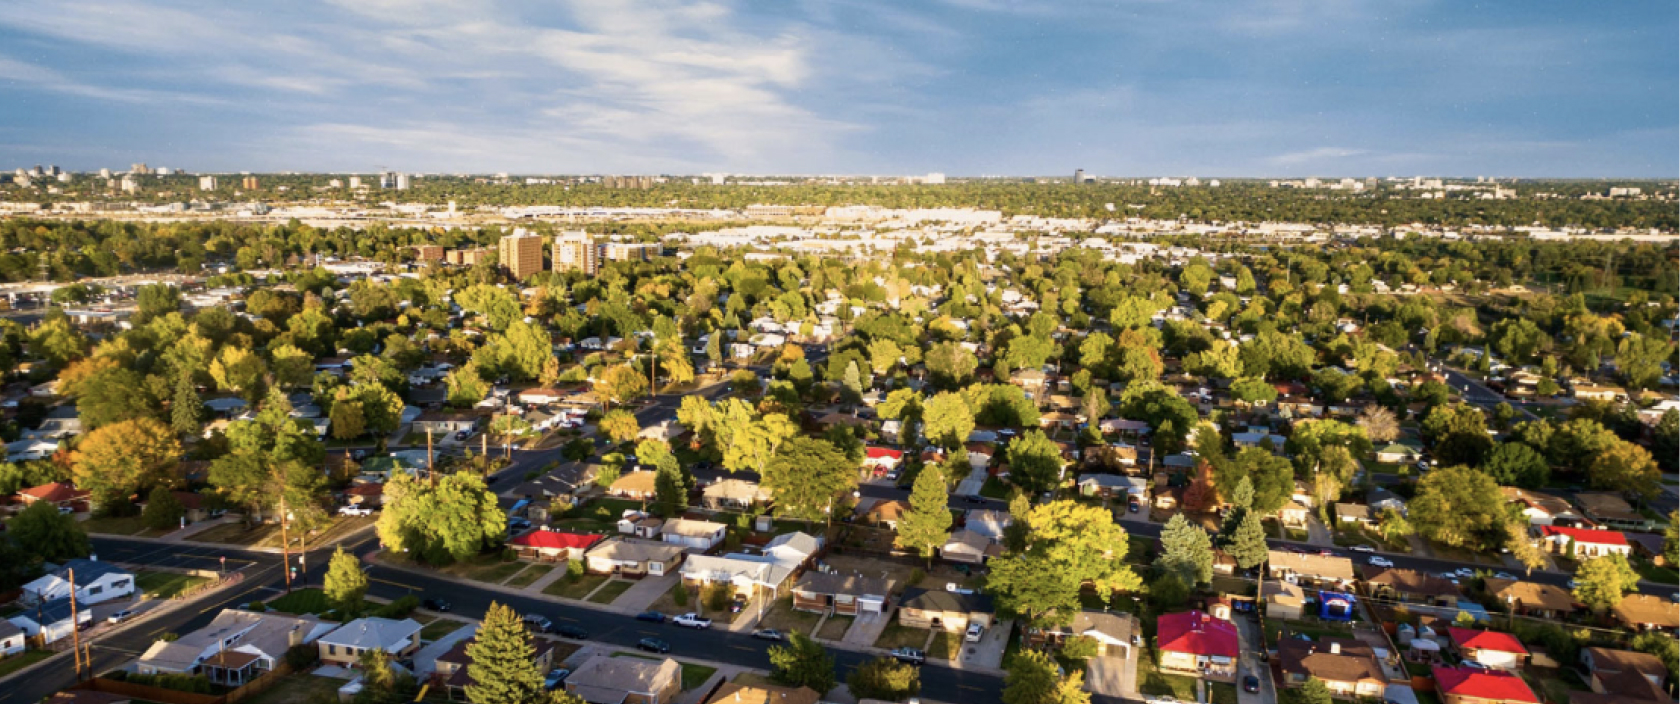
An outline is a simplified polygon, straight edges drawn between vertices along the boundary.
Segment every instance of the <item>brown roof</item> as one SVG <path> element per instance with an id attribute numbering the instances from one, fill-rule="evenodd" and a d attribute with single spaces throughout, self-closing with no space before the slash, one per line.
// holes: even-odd
<path id="1" fill-rule="evenodd" d="M 1349 558 L 1335 556 L 1329 557 L 1313 554 L 1300 554 L 1271 549 L 1268 555 L 1268 563 L 1272 570 L 1287 569 L 1299 574 L 1326 579 L 1337 579 L 1350 581 L 1355 578 L 1354 566 Z"/>
<path id="2" fill-rule="evenodd" d="M 1351 683 L 1368 680 L 1385 683 L 1385 678 L 1371 648 L 1358 640 L 1323 638 L 1318 641 L 1311 642 L 1294 639 L 1285 639 L 1278 643 L 1280 669 L 1286 673 L 1304 673 L 1322 680 Z M 1331 652 L 1334 647 L 1340 652 Z"/>
<path id="3" fill-rule="evenodd" d="M 846 575 L 809 571 L 798 577 L 793 587 L 795 591 L 817 594 L 829 594 L 863 596 L 887 596 L 890 592 L 894 582 L 890 579 L 871 578 L 855 574 Z"/>
<path id="4" fill-rule="evenodd" d="M 1487 592 L 1501 601 L 1518 604 L 1526 608 L 1531 609 L 1568 612 L 1576 609 L 1576 602 L 1570 593 L 1562 588 L 1554 585 L 1494 578 L 1487 578 L 1484 582 Z"/>
<path id="5" fill-rule="evenodd" d="M 1667 677 L 1667 668 L 1659 657 L 1647 653 L 1598 647 L 1592 647 L 1585 650 L 1591 657 L 1595 672 L 1634 672 L 1662 677 Z"/>
<path id="6" fill-rule="evenodd" d="M 242 668 L 259 659 L 258 654 L 235 650 L 230 651 L 222 651 L 202 661 L 204 665 L 233 669 Z"/>
<path id="7" fill-rule="evenodd" d="M 630 472 L 622 476 L 611 484 L 611 492 L 633 492 L 647 494 L 654 493 L 656 472 L 648 471 Z"/>
<path id="8" fill-rule="evenodd" d="M 1364 582 L 1369 586 L 1387 586 L 1400 593 L 1430 596 L 1456 596 L 1460 594 L 1458 586 L 1447 580 L 1422 572 L 1407 569 L 1370 567 L 1362 568 Z"/>
<path id="9" fill-rule="evenodd" d="M 807 687 L 790 688 L 771 685 L 761 685 L 749 686 L 736 683 L 727 683 L 720 687 L 712 697 L 707 700 L 707 704 L 816 704 L 820 699 L 820 694 Z"/>
<path id="10" fill-rule="evenodd" d="M 1641 594 L 1628 594 L 1613 610 L 1616 617 L 1632 627 L 1646 624 L 1673 629 L 1680 626 L 1680 605 L 1666 598 Z"/>

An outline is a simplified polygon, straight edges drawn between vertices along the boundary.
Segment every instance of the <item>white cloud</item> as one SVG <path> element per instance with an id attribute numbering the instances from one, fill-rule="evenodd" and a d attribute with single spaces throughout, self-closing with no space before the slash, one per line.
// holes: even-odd
<path id="1" fill-rule="evenodd" d="M 1296 166 L 1305 164 L 1324 163 L 1336 160 L 1362 156 L 1369 154 L 1368 150 L 1333 147 L 1319 147 L 1312 149 L 1287 153 L 1270 157 L 1269 162 L 1282 166 Z"/>

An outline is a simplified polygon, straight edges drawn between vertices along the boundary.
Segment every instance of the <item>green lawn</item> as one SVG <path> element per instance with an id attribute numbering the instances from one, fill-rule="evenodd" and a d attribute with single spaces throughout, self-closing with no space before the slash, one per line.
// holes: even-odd
<path id="1" fill-rule="evenodd" d="M 143 593 L 158 599 L 169 599 L 189 589 L 211 581 L 210 578 L 177 573 L 146 571 L 141 571 L 136 577 L 136 588 Z"/>
<path id="2" fill-rule="evenodd" d="M 530 563 L 516 561 L 503 561 L 499 555 L 478 555 L 466 561 L 456 563 L 441 569 L 447 574 L 476 581 L 498 584 L 515 574 Z"/>
<path id="3" fill-rule="evenodd" d="M 548 595 L 574 599 L 582 599 L 599 585 L 608 579 L 608 575 L 584 575 L 574 582 L 567 578 L 557 580 L 543 589 L 543 593 Z"/>
<path id="4" fill-rule="evenodd" d="M 268 602 L 267 606 L 272 610 L 294 614 L 320 614 L 330 609 L 323 590 L 310 588 L 312 589 L 297 589 L 288 594 Z"/>
<path id="5" fill-rule="evenodd" d="M 505 582 L 506 586 L 518 588 L 526 587 L 547 575 L 554 569 L 554 565 L 532 565 Z"/>
<path id="6" fill-rule="evenodd" d="M 908 647 L 921 649 L 928 640 L 929 630 L 907 627 L 895 622 L 888 625 L 874 644 L 876 648 L 891 649 L 901 647 Z"/>
<path id="7" fill-rule="evenodd" d="M 1237 704 L 1238 700 L 1238 694 L 1236 685 L 1232 684 L 1213 682 L 1209 682 L 1208 687 L 1209 697 L 1211 704 Z"/>
<path id="8" fill-rule="evenodd" d="M 960 637 L 945 631 L 939 631 L 928 648 L 927 655 L 931 658 L 953 660 L 961 652 Z"/>
<path id="9" fill-rule="evenodd" d="M 593 594 L 588 597 L 589 602 L 601 604 L 609 604 L 632 587 L 634 583 L 626 580 L 613 580 L 608 582 Z"/>
<path id="10" fill-rule="evenodd" d="M 39 662 L 53 656 L 54 652 L 46 650 L 27 650 L 21 653 L 0 659 L 0 677 L 4 677 L 32 664 Z"/>
<path id="11" fill-rule="evenodd" d="M 89 518 L 81 523 L 84 530 L 89 533 L 130 536 L 139 534 L 148 530 L 137 515 L 120 517 L 110 516 Z"/>
<path id="12" fill-rule="evenodd" d="M 420 634 L 422 641 L 435 641 L 457 630 L 466 624 L 462 622 L 444 618 L 439 618 L 425 625 Z"/>
<path id="13" fill-rule="evenodd" d="M 1010 490 L 1011 486 L 996 477 L 989 476 L 984 483 L 981 489 L 980 493 L 982 497 L 1004 500 L 1009 499 Z"/>
<path id="14" fill-rule="evenodd" d="M 1669 585 L 1680 583 L 1680 573 L 1670 567 L 1657 566 L 1649 560 L 1639 559 L 1634 561 L 1634 566 L 1644 579 Z"/>

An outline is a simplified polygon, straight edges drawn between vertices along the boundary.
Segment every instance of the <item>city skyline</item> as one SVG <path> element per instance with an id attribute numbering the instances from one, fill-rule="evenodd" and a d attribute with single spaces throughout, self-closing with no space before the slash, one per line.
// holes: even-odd
<path id="1" fill-rule="evenodd" d="M 473 6 L 396 1 L 224 7 L 129 0 L 0 9 L 0 163 L 53 163 L 79 171 L 144 162 L 199 171 L 622 173 L 1061 175 L 1082 167 L 1091 176 L 1199 175 L 1205 177 L 1395 176 L 1675 178 L 1680 142 L 1675 6 L 1530 4 L 1515 10 L 1430 2 L 1317 5 L 1276 1 L 1231 8 L 1199 3 L 1039 4 L 962 0 L 909 9 L 871 2 L 763 7 L 729 3 L 680 6 Z"/>

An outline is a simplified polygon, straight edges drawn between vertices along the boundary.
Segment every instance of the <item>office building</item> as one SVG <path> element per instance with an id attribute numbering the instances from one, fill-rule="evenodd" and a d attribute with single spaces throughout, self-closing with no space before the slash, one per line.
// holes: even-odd
<path id="1" fill-rule="evenodd" d="M 1076 169 L 1074 177 L 1074 184 L 1082 184 L 1086 182 L 1084 169 Z"/>
<path id="2" fill-rule="evenodd" d="M 108 168 L 101 168 L 99 172 L 100 177 L 106 179 L 110 179 L 112 176 L 112 171 Z"/>
<path id="3" fill-rule="evenodd" d="M 612 261 L 649 261 L 662 252 L 662 246 L 657 243 L 621 243 L 615 242 L 607 244 L 603 247 L 605 258 Z"/>
<path id="4" fill-rule="evenodd" d="M 246 176 L 242 178 L 242 188 L 245 190 L 255 190 L 259 188 L 259 181 L 257 177 L 253 176 Z"/>
<path id="5" fill-rule="evenodd" d="M 946 176 L 942 173 L 934 172 L 926 175 L 923 180 L 924 183 L 930 185 L 942 185 L 946 183 Z"/>
<path id="6" fill-rule="evenodd" d="M 151 172 L 150 168 L 144 163 L 131 164 L 130 173 L 138 175 L 149 175 Z"/>
<path id="7" fill-rule="evenodd" d="M 217 179 L 213 176 L 201 176 L 199 179 L 199 187 L 201 191 L 213 191 L 217 189 Z"/>
<path id="8" fill-rule="evenodd" d="M 410 175 L 405 173 L 398 173 L 395 177 L 395 188 L 398 190 L 408 190 L 410 187 Z"/>
<path id="9" fill-rule="evenodd" d="M 354 189 L 358 189 L 362 187 L 362 179 L 358 176 L 350 176 L 348 180 L 349 188 Z"/>
<path id="10" fill-rule="evenodd" d="M 396 173 L 388 171 L 379 173 L 379 187 L 382 189 L 391 189 L 396 187 Z"/>
<path id="11" fill-rule="evenodd" d="M 464 266 L 474 266 L 482 259 L 489 256 L 494 250 L 487 248 L 475 248 L 471 249 L 455 249 L 445 252 L 445 262 L 451 265 Z"/>
<path id="12" fill-rule="evenodd" d="M 515 229 L 514 234 L 505 236 L 499 242 L 499 260 L 501 267 L 515 279 L 521 281 L 543 270 L 543 259 L 540 236 L 521 229 Z"/>
<path id="13" fill-rule="evenodd" d="M 439 245 L 419 245 L 415 247 L 417 260 L 424 262 L 427 261 L 440 261 L 444 259 L 444 248 Z"/>
<path id="14" fill-rule="evenodd" d="M 601 247 L 585 231 L 566 232 L 556 239 L 553 246 L 554 271 L 581 271 L 588 275 L 595 275 L 600 271 Z"/>

